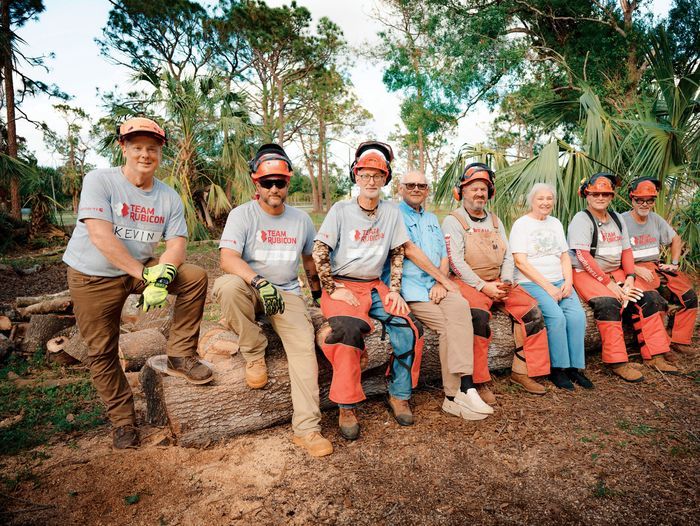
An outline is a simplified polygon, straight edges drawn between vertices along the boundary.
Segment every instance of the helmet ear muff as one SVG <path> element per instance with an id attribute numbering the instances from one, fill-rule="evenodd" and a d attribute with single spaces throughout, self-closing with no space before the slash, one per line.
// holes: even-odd
<path id="1" fill-rule="evenodd" d="M 461 201 L 462 197 L 461 190 L 461 186 L 455 186 L 452 190 L 453 197 L 457 202 Z"/>
<path id="2" fill-rule="evenodd" d="M 349 172 L 350 179 L 353 184 L 357 183 L 356 182 L 355 171 L 355 167 L 357 163 L 357 159 L 355 159 L 351 164 Z"/>

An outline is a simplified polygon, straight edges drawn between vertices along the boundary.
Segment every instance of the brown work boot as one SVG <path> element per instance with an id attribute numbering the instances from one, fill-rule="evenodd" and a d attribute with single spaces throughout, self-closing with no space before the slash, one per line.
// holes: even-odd
<path id="1" fill-rule="evenodd" d="M 246 364 L 245 377 L 247 385 L 252 389 L 259 389 L 263 387 L 267 384 L 268 378 L 267 368 L 264 357 Z"/>
<path id="2" fill-rule="evenodd" d="M 134 425 L 130 424 L 129 424 L 115 428 L 112 433 L 113 443 L 113 447 L 116 449 L 136 449 L 139 445 L 139 440 L 138 433 Z"/>
<path id="3" fill-rule="evenodd" d="M 644 360 L 644 364 L 663 373 L 675 374 L 679 374 L 679 369 L 667 361 L 665 357 L 667 353 L 661 354 L 655 355 L 649 360 Z"/>
<path id="4" fill-rule="evenodd" d="M 341 436 L 348 440 L 355 440 L 359 437 L 360 431 L 360 427 L 357 418 L 355 408 L 339 408 L 339 427 Z"/>
<path id="5" fill-rule="evenodd" d="M 478 384 L 475 384 L 478 393 L 481 399 L 486 403 L 490 405 L 495 405 L 497 402 L 496 396 L 494 394 L 489 388 L 488 383 L 482 383 Z"/>
<path id="6" fill-rule="evenodd" d="M 321 457 L 329 455 L 333 452 L 333 447 L 330 441 L 323 437 L 320 432 L 314 431 L 303 436 L 294 436 L 293 443 L 296 445 L 306 449 L 309 454 L 314 457 Z"/>
<path id="7" fill-rule="evenodd" d="M 690 345 L 671 342 L 671 347 L 674 351 L 684 355 L 688 355 L 693 354 L 697 351 Z"/>
<path id="8" fill-rule="evenodd" d="M 664 354 L 664 356 L 665 360 L 671 364 L 675 364 L 679 361 L 679 357 L 677 353 L 673 351 L 670 351 Z"/>
<path id="9" fill-rule="evenodd" d="M 546 388 L 541 384 L 536 381 L 532 378 L 524 374 L 512 372 L 510 378 L 512 383 L 514 383 L 520 386 L 528 392 L 532 394 L 540 395 L 544 395 L 546 392 Z"/>
<path id="10" fill-rule="evenodd" d="M 198 359 L 194 356 L 178 357 L 169 357 L 167 363 L 168 373 L 175 376 L 183 377 L 190 383 L 199 385 L 208 383 L 213 380 L 213 374 L 210 368 L 205 365 Z"/>
<path id="11" fill-rule="evenodd" d="M 641 382 L 645 379 L 642 373 L 627 362 L 621 362 L 623 363 L 609 364 L 607 365 L 613 373 L 628 382 L 635 383 Z"/>
<path id="12" fill-rule="evenodd" d="M 414 418 L 410 408 L 409 402 L 406 400 L 401 400 L 390 395 L 385 399 L 390 412 L 399 425 L 404 426 L 409 426 L 414 424 Z"/>

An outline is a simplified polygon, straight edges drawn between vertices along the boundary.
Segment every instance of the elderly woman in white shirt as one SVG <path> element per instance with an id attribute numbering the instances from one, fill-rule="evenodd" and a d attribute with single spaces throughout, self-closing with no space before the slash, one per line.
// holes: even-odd
<path id="1" fill-rule="evenodd" d="M 559 220 L 550 215 L 556 199 L 556 191 L 552 185 L 537 182 L 526 197 L 531 209 L 528 213 L 514 222 L 510 234 L 509 242 L 516 266 L 515 281 L 537 300 L 545 319 L 551 363 L 550 379 L 556 387 L 573 391 L 575 383 L 586 389 L 593 389 L 593 384 L 582 372 L 585 367 L 584 342 L 586 317 L 572 284 L 572 268 L 563 227 Z"/>

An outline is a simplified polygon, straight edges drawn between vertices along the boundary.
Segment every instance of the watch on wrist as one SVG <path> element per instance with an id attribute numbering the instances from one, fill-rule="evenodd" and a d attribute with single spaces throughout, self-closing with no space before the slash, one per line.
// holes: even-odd
<path id="1" fill-rule="evenodd" d="M 679 260 L 672 260 L 671 264 L 677 266 L 679 265 Z"/>
<path id="2" fill-rule="evenodd" d="M 256 275 L 251 281 L 250 284 L 252 287 L 257 288 L 260 281 L 265 280 L 265 278 L 264 277 L 260 275 Z"/>
<path id="3" fill-rule="evenodd" d="M 626 275 L 626 278 L 631 278 L 629 277 L 636 278 L 636 274 L 635 273 L 631 273 Z"/>

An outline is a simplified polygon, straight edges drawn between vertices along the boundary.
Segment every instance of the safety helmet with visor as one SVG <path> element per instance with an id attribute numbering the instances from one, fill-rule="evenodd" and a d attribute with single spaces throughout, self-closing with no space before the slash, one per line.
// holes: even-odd
<path id="1" fill-rule="evenodd" d="M 261 178 L 269 176 L 281 176 L 288 180 L 290 179 L 293 173 L 292 163 L 283 148 L 279 145 L 270 143 L 260 147 L 253 158 L 249 162 L 250 175 L 254 182 L 258 182 Z"/>
<path id="2" fill-rule="evenodd" d="M 488 190 L 488 199 L 491 199 L 495 194 L 495 173 L 487 164 L 476 162 L 478 163 L 471 163 L 465 167 L 465 168 L 453 189 L 453 196 L 457 201 L 461 201 L 462 197 L 462 188 L 474 182 L 481 180 L 487 184 Z"/>
<path id="3" fill-rule="evenodd" d="M 356 183 L 356 177 L 360 169 L 367 168 L 371 168 L 382 172 L 387 178 L 384 184 L 388 184 L 391 180 L 392 176 L 391 162 L 395 159 L 391 146 L 385 143 L 377 141 L 367 141 L 360 144 L 356 151 L 354 160 L 350 167 L 350 178 L 353 183 Z"/>

